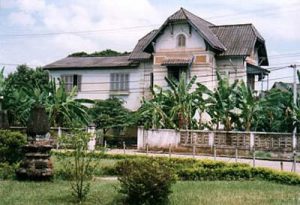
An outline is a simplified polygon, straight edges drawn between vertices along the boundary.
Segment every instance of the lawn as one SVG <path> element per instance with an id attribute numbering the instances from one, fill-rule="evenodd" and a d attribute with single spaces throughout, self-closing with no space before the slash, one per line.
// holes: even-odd
<path id="1" fill-rule="evenodd" d="M 300 204 L 300 186 L 290 186 L 261 181 L 234 181 L 228 182 L 224 181 L 204 182 L 196 182 L 186 181 L 184 182 L 179 182 L 173 186 L 173 193 L 170 198 L 171 204 L 186 205 L 184 204 L 193 205 L 203 204 L 212 205 L 218 204 L 227 205 L 240 205 L 255 204 L 259 205 L 266 204 Z M 66 181 L 59 181 L 57 180 L 53 182 L 37 182 L 0 181 L 0 204 L 6 205 L 13 204 L 39 205 L 62 204 L 72 204 L 73 199 L 70 193 L 69 183 Z M 92 190 L 88 200 L 85 204 L 117 204 L 115 200 L 119 197 L 116 189 L 118 188 L 118 182 L 110 180 L 105 181 L 101 180 L 97 180 L 92 183 Z"/>

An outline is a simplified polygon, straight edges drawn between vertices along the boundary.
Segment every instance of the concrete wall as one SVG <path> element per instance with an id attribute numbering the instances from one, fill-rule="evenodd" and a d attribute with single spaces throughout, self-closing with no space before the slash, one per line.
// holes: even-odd
<path id="1" fill-rule="evenodd" d="M 171 146 L 172 147 L 176 147 L 179 145 L 180 141 L 180 133 L 172 129 L 152 129 L 146 130 L 142 127 L 138 127 L 138 149 L 145 149 L 147 144 L 149 148 L 168 148 L 170 144 Z"/>
<path id="2" fill-rule="evenodd" d="M 244 60 L 243 57 L 218 57 L 216 60 L 216 70 L 220 72 L 220 74 L 228 76 L 231 82 L 234 82 L 234 80 L 242 80 L 247 83 L 246 65 Z"/>
<path id="3" fill-rule="evenodd" d="M 109 98 L 112 94 L 124 100 L 124 106 L 131 110 L 137 110 L 140 106 L 141 100 L 145 93 L 150 93 L 149 88 L 150 84 L 149 73 L 152 69 L 152 65 L 148 61 L 140 64 L 138 68 L 129 68 L 97 69 L 83 69 L 79 70 L 77 69 L 59 70 L 55 70 L 49 71 L 51 76 L 56 79 L 61 77 L 61 75 L 71 74 L 69 75 L 77 74 L 82 76 L 82 81 L 81 90 L 82 91 L 78 92 L 77 98 L 97 99 L 101 99 L 101 100 Z M 110 91 L 110 73 L 129 73 L 129 92 L 124 93 L 124 92 L 117 94 Z"/>
<path id="4" fill-rule="evenodd" d="M 192 49 L 200 49 L 205 50 L 206 46 L 203 38 L 192 28 L 191 33 L 190 35 L 189 30 L 189 25 L 186 23 L 180 23 L 182 24 L 177 24 L 173 25 L 173 35 L 171 32 L 171 28 L 169 25 L 164 31 L 158 38 L 155 45 L 155 52 L 160 52 L 169 51 L 180 50 L 182 51 Z M 178 48 L 177 43 L 178 35 L 183 34 L 186 38 L 186 46 L 183 48 Z"/>

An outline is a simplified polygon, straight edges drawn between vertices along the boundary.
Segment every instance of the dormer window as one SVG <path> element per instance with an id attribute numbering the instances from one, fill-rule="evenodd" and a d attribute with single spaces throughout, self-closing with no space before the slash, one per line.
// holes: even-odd
<path id="1" fill-rule="evenodd" d="M 181 34 L 179 35 L 178 36 L 178 45 L 177 43 L 178 47 L 185 47 L 186 45 L 186 39 L 185 35 Z"/>

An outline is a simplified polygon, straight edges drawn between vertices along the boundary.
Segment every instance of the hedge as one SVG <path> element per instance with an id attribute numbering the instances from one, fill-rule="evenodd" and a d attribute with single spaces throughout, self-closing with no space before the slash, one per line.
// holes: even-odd
<path id="1" fill-rule="evenodd" d="M 106 167 L 101 173 L 105 175 L 117 175 L 117 167 L 122 164 L 124 160 L 133 160 L 141 163 L 145 160 L 151 160 L 159 163 L 164 166 L 167 166 L 174 170 L 179 179 L 184 180 L 209 180 L 213 181 L 218 180 L 225 180 L 229 181 L 234 180 L 261 180 L 270 181 L 283 184 L 296 185 L 300 185 L 300 175 L 294 173 L 281 171 L 277 171 L 272 169 L 266 168 L 254 168 L 247 164 L 239 163 L 231 163 L 219 161 L 207 160 L 202 160 L 182 158 L 155 157 L 151 157 L 138 155 L 110 154 L 100 153 L 90 153 L 94 158 L 101 159 L 112 159 L 119 160 L 115 166 L 110 167 Z M 61 157 L 69 157 L 73 154 L 71 151 L 63 152 L 58 152 L 54 151 L 52 154 Z"/>

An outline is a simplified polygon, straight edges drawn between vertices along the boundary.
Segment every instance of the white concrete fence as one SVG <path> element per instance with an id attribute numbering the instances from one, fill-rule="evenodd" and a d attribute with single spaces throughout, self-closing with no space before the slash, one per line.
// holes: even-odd
<path id="1" fill-rule="evenodd" d="M 146 145 L 149 148 L 169 148 L 170 146 L 175 148 L 180 147 L 212 147 L 216 146 L 219 148 L 234 148 L 251 150 L 254 148 L 257 150 L 282 151 L 288 151 L 299 150 L 300 146 L 300 136 L 296 136 L 294 141 L 292 137 L 292 133 L 278 133 L 256 132 L 246 132 L 232 131 L 228 132 L 222 131 L 214 131 L 192 130 L 182 130 L 178 131 L 171 129 L 151 129 L 147 130 L 142 127 L 138 127 L 138 149 L 146 149 Z"/>

